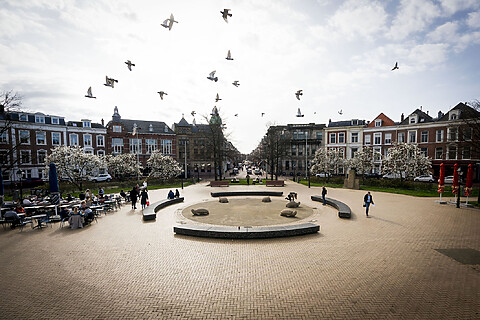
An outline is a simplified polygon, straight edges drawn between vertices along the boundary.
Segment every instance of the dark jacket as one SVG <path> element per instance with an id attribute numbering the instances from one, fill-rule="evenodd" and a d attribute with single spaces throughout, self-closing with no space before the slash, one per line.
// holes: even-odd
<path id="1" fill-rule="evenodd" d="M 368 201 L 368 199 L 369 195 L 367 193 L 364 197 L 364 201 L 365 203 L 369 203 L 374 204 L 372 195 L 370 195 L 370 201 Z"/>
<path id="2" fill-rule="evenodd" d="M 322 196 L 326 195 L 327 194 L 327 190 L 328 189 L 324 188 L 322 190 Z"/>
<path id="3" fill-rule="evenodd" d="M 144 190 L 141 193 L 141 204 L 146 205 L 148 197 L 148 192 Z"/>

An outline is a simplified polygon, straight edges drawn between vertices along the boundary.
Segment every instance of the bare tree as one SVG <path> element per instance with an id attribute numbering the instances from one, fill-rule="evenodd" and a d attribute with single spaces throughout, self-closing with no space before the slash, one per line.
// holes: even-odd
<path id="1" fill-rule="evenodd" d="M 10 112 L 19 111 L 22 105 L 22 99 L 21 95 L 16 92 L 11 91 L 6 91 L 0 92 L 0 136 L 3 140 L 8 142 L 8 136 L 11 136 L 12 125 L 13 123 Z M 13 141 L 9 141 L 9 149 L 5 153 L 1 154 L 0 163 L 0 167 L 2 168 L 2 172 L 0 174 L 3 174 L 3 170 L 11 170 L 18 164 L 19 158 L 15 161 L 13 161 L 14 157 L 13 156 L 21 142 Z"/>

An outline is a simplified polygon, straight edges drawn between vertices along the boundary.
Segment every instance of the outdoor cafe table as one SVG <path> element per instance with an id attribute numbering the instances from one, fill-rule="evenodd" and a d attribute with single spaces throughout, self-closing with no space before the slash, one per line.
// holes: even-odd
<path id="1" fill-rule="evenodd" d="M 32 219 L 32 227 L 33 229 L 37 228 L 41 229 L 42 228 L 47 226 L 43 224 L 42 225 L 41 219 L 45 218 L 48 216 L 45 214 L 40 214 L 29 217 Z M 35 225 L 34 221 L 36 220 L 37 221 L 37 225 Z"/>

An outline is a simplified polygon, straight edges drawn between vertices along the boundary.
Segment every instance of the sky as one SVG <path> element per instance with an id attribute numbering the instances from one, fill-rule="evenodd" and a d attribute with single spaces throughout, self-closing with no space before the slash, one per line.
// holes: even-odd
<path id="1" fill-rule="evenodd" d="M 382 112 L 395 121 L 399 121 L 401 113 L 407 115 L 420 107 L 434 116 L 440 111 L 446 112 L 458 103 L 480 99 L 480 0 L 403 0 L 397 1 L 349 0 L 235 0 L 225 1 L 201 0 L 140 0 L 136 1 L 110 0 L 0 0 L 0 92 L 12 90 L 23 97 L 22 110 L 60 116 L 73 121 L 88 119 L 98 123 L 103 119 L 108 123 L 116 105 L 122 118 L 162 121 L 171 126 L 183 117 L 191 124 L 193 120 L 192 111 L 196 112 L 195 121 L 202 124 L 216 105 L 225 124 L 229 140 L 243 153 L 249 153 L 256 147 L 270 125 L 297 123 L 318 123 L 354 119 L 372 120 Z M 160 25 L 171 13 L 177 22 L 170 31 Z M 104 86 L 106 75 L 118 80 L 114 88 Z M 231 9 L 227 24 L 220 12 L 226 8 Z M 207 76 L 215 69 L 218 82 L 208 80 Z M 85 98 L 89 86 L 97 99 Z M 127 68 L 126 59 L 137 65 L 130 72 Z M 295 92 L 302 89 L 301 101 L 296 99 Z M 158 90 L 168 93 L 161 101 Z M 229 49 L 234 60 L 225 60 Z M 231 85 L 236 79 L 240 82 L 239 88 Z M 295 117 L 299 107 L 304 117 Z M 400 69 L 391 71 L 397 61 Z M 222 100 L 215 102 L 217 92 Z"/>

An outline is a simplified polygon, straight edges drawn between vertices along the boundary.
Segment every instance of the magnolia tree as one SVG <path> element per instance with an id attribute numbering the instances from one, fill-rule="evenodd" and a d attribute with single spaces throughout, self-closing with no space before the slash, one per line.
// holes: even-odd
<path id="1" fill-rule="evenodd" d="M 359 151 L 355 152 L 353 159 L 351 159 L 349 164 L 351 168 L 352 168 L 358 173 L 364 175 L 371 172 L 374 166 L 374 156 L 381 158 L 380 153 L 374 151 L 372 147 L 364 146 Z"/>
<path id="2" fill-rule="evenodd" d="M 159 150 L 155 150 L 147 161 L 147 164 L 151 171 L 150 172 L 149 176 L 161 178 L 162 180 L 166 180 L 181 174 L 181 168 L 177 161 L 175 161 L 172 157 L 163 155 Z"/>
<path id="3" fill-rule="evenodd" d="M 329 175 L 333 173 L 338 173 L 340 168 L 346 165 L 346 161 L 343 157 L 342 153 L 337 149 L 331 149 L 327 150 L 324 148 L 320 148 L 315 152 L 315 156 L 312 162 L 312 166 L 310 170 L 313 175 L 321 173 L 328 173 Z"/>
<path id="4" fill-rule="evenodd" d="M 386 173 L 398 175 L 402 178 L 412 178 L 421 175 L 430 173 L 431 166 L 431 160 L 423 154 L 418 146 L 414 144 L 399 143 L 388 149 L 388 155 L 382 164 L 382 171 Z"/>
<path id="5" fill-rule="evenodd" d="M 107 155 L 105 158 L 106 166 L 110 174 L 112 174 L 116 177 L 132 176 L 136 176 L 140 174 L 142 167 L 138 164 L 137 159 L 135 154 L 131 153 L 126 154 L 112 155 Z"/>
<path id="6" fill-rule="evenodd" d="M 56 165 L 58 177 L 69 181 L 76 185 L 82 191 L 82 182 L 87 179 L 87 177 L 97 173 L 98 169 L 104 166 L 103 162 L 97 155 L 84 153 L 83 148 L 76 146 L 59 146 L 51 149 L 51 154 L 47 157 L 45 162 L 46 166 L 46 172 L 48 172 L 48 164 L 53 163 Z"/>

